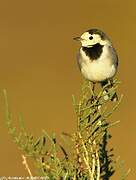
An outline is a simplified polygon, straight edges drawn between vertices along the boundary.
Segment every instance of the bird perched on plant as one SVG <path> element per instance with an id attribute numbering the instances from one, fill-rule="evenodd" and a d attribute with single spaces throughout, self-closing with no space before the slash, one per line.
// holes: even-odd
<path id="1" fill-rule="evenodd" d="M 98 82 L 104 85 L 108 82 L 107 81 L 112 79 L 115 75 L 117 71 L 118 65 L 118 57 L 116 52 L 112 45 L 112 43 L 108 36 L 105 33 L 98 29 L 90 29 L 82 34 L 80 37 L 76 37 L 73 39 L 81 42 L 81 46 L 78 52 L 77 56 L 77 60 L 80 70 L 82 74 L 85 78 L 94 83 Z"/>

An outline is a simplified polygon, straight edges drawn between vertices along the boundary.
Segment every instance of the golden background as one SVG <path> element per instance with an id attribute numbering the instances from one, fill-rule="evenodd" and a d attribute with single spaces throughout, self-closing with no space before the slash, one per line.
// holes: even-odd
<path id="1" fill-rule="evenodd" d="M 43 128 L 50 133 L 55 132 L 59 135 L 62 131 L 73 132 L 75 128 L 75 117 L 72 105 L 72 94 L 78 94 L 81 83 L 81 77 L 76 62 L 76 51 L 80 46 L 72 40 L 72 38 L 91 28 L 97 27 L 103 30 L 110 36 L 117 51 L 120 59 L 118 77 L 123 82 L 120 86 L 120 92 L 124 94 L 124 98 L 119 110 L 113 114 L 112 120 L 122 120 L 119 125 L 112 128 L 112 143 L 114 147 L 115 156 L 120 156 L 125 161 L 126 167 L 132 169 L 128 179 L 132 180 L 136 179 L 135 173 L 136 163 L 136 146 L 135 142 L 136 134 L 136 102 L 136 86 L 135 82 L 136 76 L 136 59 L 135 55 L 136 51 L 136 1 L 132 0 L 127 1 L 121 0 L 106 0 L 102 1 L 80 0 L 76 1 L 70 0 L 68 1 L 60 0 L 54 1 L 50 0 L 8 0 L 2 1 L 0 1 L 0 89 L 7 88 L 11 109 L 14 114 L 14 118 L 16 123 L 18 114 L 20 111 L 23 115 L 26 127 L 33 135 L 40 135 Z M 4 100 L 1 95 L 0 115 L 1 119 L 0 128 L 0 176 L 26 176 L 28 175 L 22 164 L 21 153 L 13 142 L 7 132 L 4 122 Z M 112 179 L 119 179 L 115 175 Z"/>

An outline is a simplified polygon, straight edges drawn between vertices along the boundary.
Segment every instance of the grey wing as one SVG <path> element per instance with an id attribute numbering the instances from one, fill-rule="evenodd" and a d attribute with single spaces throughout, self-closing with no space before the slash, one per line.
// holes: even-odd
<path id="1" fill-rule="evenodd" d="M 113 63 L 117 68 L 118 64 L 118 56 L 116 51 L 114 47 L 110 46 L 109 48 L 111 52 L 113 59 L 112 57 L 113 61 Z"/>
<path id="2" fill-rule="evenodd" d="M 77 63 L 80 70 L 81 72 L 81 55 L 79 50 L 76 57 L 77 59 Z"/>

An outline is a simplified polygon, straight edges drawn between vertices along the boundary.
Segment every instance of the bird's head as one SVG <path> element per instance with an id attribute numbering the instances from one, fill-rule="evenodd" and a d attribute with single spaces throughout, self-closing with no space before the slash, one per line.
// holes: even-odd
<path id="1" fill-rule="evenodd" d="M 111 43 L 110 39 L 108 37 L 105 33 L 98 29 L 91 29 L 85 32 L 79 37 L 72 38 L 75 40 L 80 41 L 83 47 L 89 47 L 87 48 L 92 47 L 95 46 L 93 45 L 99 44 L 103 46 L 106 45 L 110 45 Z"/>

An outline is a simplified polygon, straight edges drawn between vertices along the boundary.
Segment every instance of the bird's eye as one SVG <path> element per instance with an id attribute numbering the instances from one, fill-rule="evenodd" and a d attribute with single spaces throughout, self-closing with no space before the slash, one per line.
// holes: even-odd
<path id="1" fill-rule="evenodd" d="M 94 38 L 91 36 L 88 38 L 91 40 Z"/>

